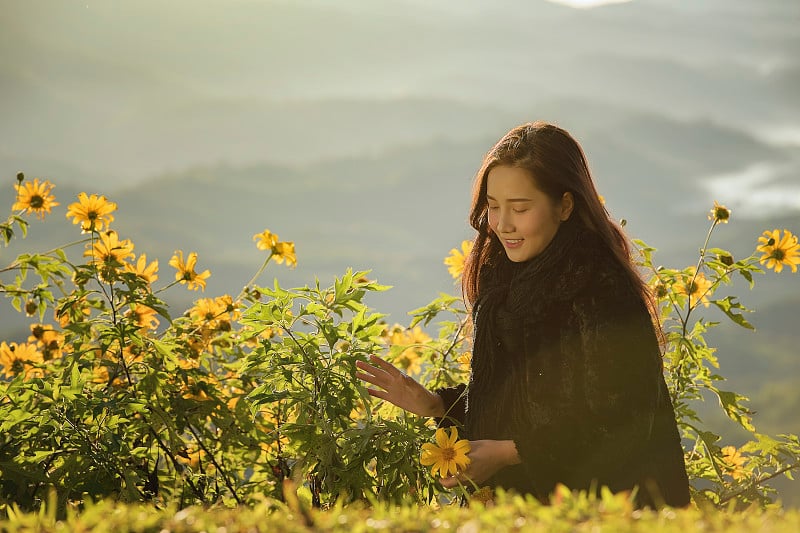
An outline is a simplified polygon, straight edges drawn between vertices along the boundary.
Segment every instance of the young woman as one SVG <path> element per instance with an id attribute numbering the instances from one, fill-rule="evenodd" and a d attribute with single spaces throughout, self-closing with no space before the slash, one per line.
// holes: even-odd
<path id="1" fill-rule="evenodd" d="M 463 294 L 472 311 L 474 338 L 471 376 L 468 386 L 430 392 L 377 355 L 359 366 L 357 377 L 375 386 L 369 393 L 421 416 L 441 417 L 443 423 L 461 423 L 471 444 L 470 463 L 465 471 L 440 481 L 447 488 L 466 481 L 528 493 L 546 502 L 558 482 L 574 489 L 593 490 L 605 485 L 615 492 L 636 489 L 639 506 L 686 506 L 689 502 L 688 481 L 674 411 L 664 379 L 653 299 L 631 261 L 628 239 L 602 206 L 582 149 L 568 132 L 551 124 L 536 122 L 513 128 L 487 154 L 475 180 L 470 220 L 477 233 L 462 279 Z"/>

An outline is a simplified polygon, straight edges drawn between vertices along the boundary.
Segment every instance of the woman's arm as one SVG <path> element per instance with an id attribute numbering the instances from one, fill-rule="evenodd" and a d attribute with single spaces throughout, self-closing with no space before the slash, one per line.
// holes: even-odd
<path id="1" fill-rule="evenodd" d="M 465 485 L 473 483 L 480 485 L 502 468 L 508 466 L 520 463 L 520 459 L 515 444 L 512 440 L 476 440 L 469 443 L 471 448 L 468 456 L 471 462 L 464 471 L 455 475 L 440 479 L 441 484 L 446 488 L 456 487 L 459 483 Z"/>

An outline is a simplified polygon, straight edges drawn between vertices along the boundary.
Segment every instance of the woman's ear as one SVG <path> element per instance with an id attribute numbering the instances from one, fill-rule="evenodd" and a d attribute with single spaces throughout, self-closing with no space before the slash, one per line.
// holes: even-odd
<path id="1" fill-rule="evenodd" d="M 572 193 L 568 191 L 563 194 L 561 198 L 560 205 L 561 212 L 560 217 L 560 221 L 565 221 L 569 219 L 574 208 L 574 197 Z"/>

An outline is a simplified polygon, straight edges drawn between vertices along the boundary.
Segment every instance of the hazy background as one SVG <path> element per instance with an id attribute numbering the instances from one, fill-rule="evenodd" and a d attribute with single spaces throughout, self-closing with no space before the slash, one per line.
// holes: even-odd
<path id="1" fill-rule="evenodd" d="M 205 295 L 237 293 L 262 262 L 251 236 L 266 228 L 297 244 L 298 268 L 271 266 L 261 283 L 297 286 L 320 280 L 325 286 L 349 267 L 373 270 L 372 276 L 394 288 L 367 301 L 394 322 L 408 323 L 407 311 L 425 304 L 442 291 L 456 290 L 441 260 L 470 233 L 467 216 L 471 182 L 485 152 L 507 129 L 527 120 L 550 120 L 570 130 L 582 142 L 601 193 L 615 217 L 627 219 L 629 233 L 659 248 L 657 261 L 679 269 L 695 261 L 707 227 L 706 213 L 715 199 L 734 210 L 731 224 L 719 228 L 716 242 L 740 257 L 750 255 L 763 229 L 786 228 L 800 234 L 800 5 L 799 0 L 640 0 L 582 10 L 542 0 L 134 1 L 0 0 L 0 177 L 0 206 L 10 209 L 16 172 L 55 181 L 59 205 L 45 226 L 34 220 L 29 239 L 0 250 L 0 267 L 27 248 L 43 250 L 75 239 L 77 230 L 62 218 L 78 191 L 103 194 L 119 204 L 114 227 L 140 251 L 160 260 L 160 284 L 174 277 L 167 263 L 174 249 L 199 252 L 198 268 L 213 270 Z M 731 388 L 751 396 L 761 431 L 800 433 L 799 274 L 760 275 L 753 293 L 741 282 L 731 289 L 758 312 L 748 317 L 757 327 L 756 334 L 724 326 L 711 336 Z M 24 340 L 28 322 L 5 303 L 0 306 L 0 339 Z M 175 287 L 166 296 L 177 313 L 201 295 Z M 789 503 L 800 503 L 797 482 L 784 494 Z M 734 442 L 738 437 L 723 420 L 711 419 Z"/>

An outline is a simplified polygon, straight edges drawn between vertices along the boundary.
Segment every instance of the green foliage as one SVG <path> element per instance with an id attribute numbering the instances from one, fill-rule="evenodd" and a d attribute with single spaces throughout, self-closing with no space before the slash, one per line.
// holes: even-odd
<path id="1" fill-rule="evenodd" d="M 197 299 L 189 310 L 174 317 L 159 295 L 178 284 L 204 290 L 206 274 L 195 273 L 195 254 L 173 258 L 170 265 L 177 269 L 174 281 L 156 289 L 158 265 L 132 253 L 135 245 L 107 229 L 115 205 L 97 196 L 71 204 L 67 213 L 85 228 L 78 241 L 46 253 L 22 254 L 0 272 L 0 289 L 17 311 L 32 317 L 29 342 L 2 342 L 0 351 L 0 514 L 12 503 L 24 510 L 36 509 L 51 490 L 60 508 L 110 497 L 123 501 L 174 505 L 251 503 L 266 495 L 284 499 L 283 481 L 292 480 L 298 497 L 318 508 L 359 500 L 431 502 L 438 492 L 433 479 L 417 460 L 420 443 L 431 438 L 432 423 L 388 406 L 375 405 L 355 375 L 355 363 L 376 352 L 420 370 L 423 359 L 432 385 L 454 383 L 465 376 L 464 367 L 450 368 L 463 340 L 459 325 L 442 326 L 442 337 L 435 342 L 415 328 L 420 337 L 413 346 L 399 346 L 404 327 L 390 327 L 362 301 L 368 293 L 388 289 L 358 272 L 348 271 L 327 287 L 320 284 L 292 289 L 258 286 L 257 279 L 271 261 L 292 263 L 294 246 L 267 232 L 254 236 L 268 256 L 240 295 Z M 33 207 L 35 190 L 8 223 L 27 227 L 21 215 Z M 447 309 L 454 297 L 436 311 Z"/>
<path id="2" fill-rule="evenodd" d="M 791 268 L 796 261 L 790 252 L 797 249 L 797 239 L 789 234 L 786 250 L 776 256 L 773 241 L 763 237 L 755 252 L 746 258 L 737 260 L 726 250 L 709 246 L 712 235 L 720 223 L 727 223 L 730 212 L 723 206 L 716 204 L 709 217 L 711 224 L 696 265 L 680 270 L 658 267 L 654 261 L 655 249 L 640 241 L 636 241 L 641 257 L 640 265 L 651 272 L 650 284 L 653 288 L 666 338 L 664 361 L 665 373 L 681 431 L 685 441 L 691 443 L 685 457 L 696 503 L 709 502 L 718 506 L 733 500 L 741 505 L 752 503 L 768 504 L 776 494 L 768 482 L 781 474 L 791 478 L 793 470 L 800 468 L 800 448 L 796 435 L 782 435 L 771 437 L 758 433 L 752 421 L 752 413 L 746 405 L 747 397 L 736 392 L 720 389 L 719 384 L 725 378 L 717 372 L 720 366 L 715 349 L 706 343 L 704 335 L 719 323 L 697 315 L 712 304 L 735 324 L 750 330 L 754 329 L 743 314 L 750 312 L 734 295 L 714 297 L 723 285 L 731 285 L 736 274 L 744 278 L 752 289 L 755 284 L 754 274 L 764 274 L 758 263 L 776 267 L 770 258 L 778 257 Z M 703 428 L 696 404 L 710 396 L 717 399 L 722 412 L 750 436 L 750 440 L 740 447 L 720 445 L 721 437 Z"/>
<path id="3" fill-rule="evenodd" d="M 371 399 L 362 383 L 354 378 L 356 362 L 379 353 L 431 389 L 466 382 L 469 371 L 471 322 L 459 298 L 442 293 L 432 303 L 410 312 L 410 325 L 388 324 L 364 302 L 368 295 L 388 288 L 351 269 L 331 283 L 286 289 L 276 279 L 270 287 L 256 283 L 271 261 L 293 263 L 293 247 L 267 232 L 255 236 L 267 258 L 239 295 L 199 298 L 182 314 L 170 310 L 159 295 L 179 284 L 204 290 L 206 274 L 195 273 L 195 254 L 173 258 L 175 280 L 156 289 L 158 267 L 108 228 L 112 204 L 101 197 L 95 207 L 71 204 L 67 214 L 89 225 L 77 241 L 44 253 L 22 254 L 0 272 L 0 290 L 16 310 L 32 318 L 28 342 L 0 342 L 0 512 L 14 524 L 50 513 L 90 522 L 101 507 L 125 514 L 138 509 L 98 501 L 139 502 L 193 516 L 197 505 L 217 507 L 226 524 L 230 519 L 219 506 L 254 505 L 288 517 L 285 505 L 308 524 L 343 516 L 362 521 L 366 509 L 402 509 L 397 515 L 433 524 L 425 510 L 453 499 L 419 463 L 420 444 L 432 438 L 433 423 Z M 720 388 L 719 361 L 703 335 L 717 324 L 697 315 L 706 303 L 744 328 L 746 309 L 734 295 L 711 299 L 715 291 L 738 273 L 752 285 L 758 268 L 755 256 L 735 262 L 726 251 L 708 247 L 707 239 L 696 266 L 678 270 L 653 266 L 654 249 L 639 242 L 644 266 L 651 270 L 666 338 L 665 369 L 679 422 L 689 447 L 686 455 L 696 503 L 722 506 L 726 503 L 769 505 L 773 495 L 767 481 L 798 467 L 800 445 L 795 435 L 766 436 L 756 432 L 742 394 Z M 709 394 L 716 396 L 724 413 L 752 435 L 753 440 L 738 449 L 720 446 L 721 438 L 704 428 L 695 406 Z M 574 516 L 589 516 L 604 505 L 619 506 L 625 496 L 607 496 L 600 507 L 586 495 L 567 496 L 562 490 L 555 498 L 590 506 Z M 516 499 L 486 515 L 513 519 L 534 503 Z M 15 225 L 25 232 L 24 207 L 0 228 L 8 245 Z M 453 521 L 489 526 L 485 521 L 448 506 Z M 169 515 L 154 513 L 147 519 L 163 526 Z M 537 509 L 537 516 L 561 516 L 558 510 Z M 82 518 L 70 515 L 71 509 L 85 509 Z M 99 218 L 88 217 L 92 208 L 105 213 Z M 332 509 L 332 515 L 315 514 L 314 509 Z M 438 330 L 433 339 L 422 327 Z"/>

